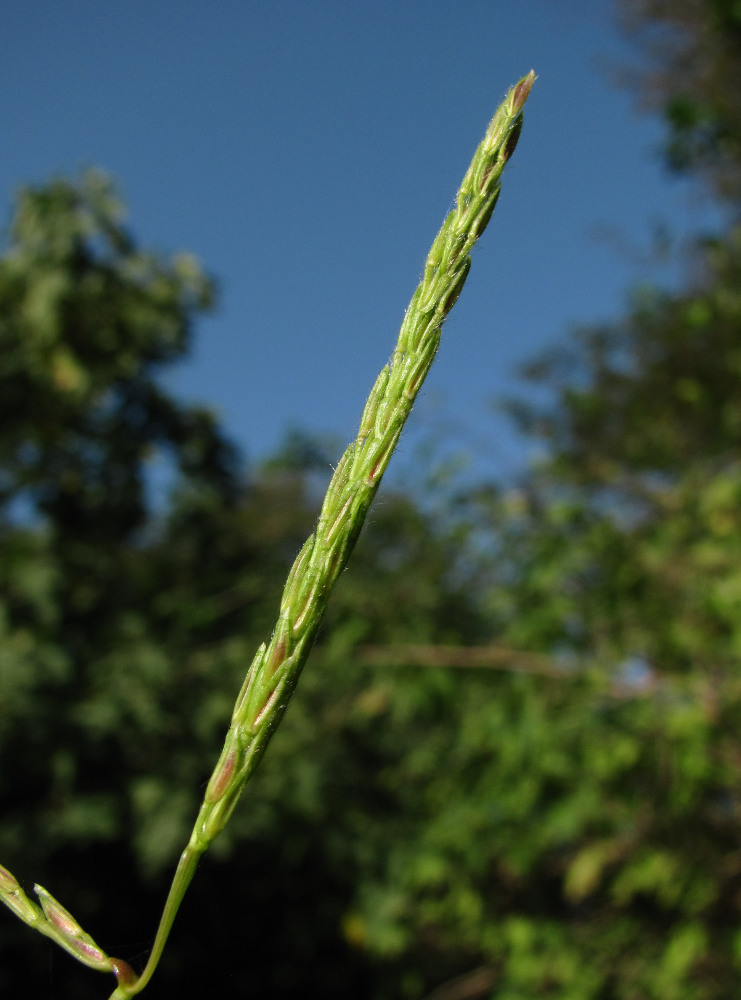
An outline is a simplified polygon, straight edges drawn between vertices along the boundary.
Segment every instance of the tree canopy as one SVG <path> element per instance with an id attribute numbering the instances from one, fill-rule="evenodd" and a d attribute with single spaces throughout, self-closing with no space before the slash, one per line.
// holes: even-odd
<path id="1" fill-rule="evenodd" d="M 668 127 L 668 136 L 665 148 L 666 161 L 671 168 L 699 176 L 709 183 L 715 193 L 737 213 L 741 194 L 741 11 L 735 0 L 620 0 L 618 7 L 625 28 L 644 53 L 644 65 L 630 76 L 643 106 L 661 113 Z"/>

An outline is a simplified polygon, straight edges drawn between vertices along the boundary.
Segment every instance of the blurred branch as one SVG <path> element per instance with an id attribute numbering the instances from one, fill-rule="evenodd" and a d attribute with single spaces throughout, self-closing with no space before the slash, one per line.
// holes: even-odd
<path id="1" fill-rule="evenodd" d="M 355 658 L 365 665 L 386 667 L 413 666 L 435 668 L 484 669 L 545 676 L 565 681 L 579 676 L 589 670 L 589 663 L 575 658 L 565 662 L 549 655 L 515 650 L 505 646 L 491 645 L 476 647 L 461 647 L 429 644 L 399 644 L 386 646 L 363 646 L 356 651 Z M 670 687 L 676 687 L 678 679 L 663 676 L 647 664 L 644 671 L 632 678 L 625 668 L 625 664 L 604 665 L 605 672 L 611 679 L 606 694 L 613 698 L 626 699 L 651 696 Z M 710 697 L 709 684 L 695 685 L 695 694 L 707 703 L 709 712 L 716 699 Z"/>
<path id="2" fill-rule="evenodd" d="M 488 995 L 496 980 L 496 972 L 493 966 L 482 966 L 472 971 L 449 981 L 436 988 L 433 992 L 429 994 L 426 1000 L 471 1000 Z"/>
<path id="3" fill-rule="evenodd" d="M 388 666 L 412 666 L 495 669 L 541 674 L 557 677 L 564 675 L 564 670 L 548 655 L 517 651 L 508 647 L 491 645 L 476 647 L 470 647 L 424 644 L 399 644 L 383 646 L 361 646 L 356 655 L 362 664 Z"/>

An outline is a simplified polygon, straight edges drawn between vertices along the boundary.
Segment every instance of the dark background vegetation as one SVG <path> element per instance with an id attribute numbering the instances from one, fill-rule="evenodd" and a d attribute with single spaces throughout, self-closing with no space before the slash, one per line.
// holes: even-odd
<path id="1" fill-rule="evenodd" d="M 644 70 L 631 81 L 641 99 L 666 116 L 668 165 L 696 177 L 726 211 L 727 228 L 688 249 L 686 287 L 670 294 L 641 290 L 628 314 L 608 327 L 580 331 L 569 351 L 534 361 L 529 376 L 549 388 L 553 404 L 542 412 L 514 404 L 512 417 L 546 444 L 546 459 L 515 484 L 460 485 L 454 476 L 419 475 L 416 490 L 382 494 L 330 608 L 325 627 L 290 710 L 231 824 L 200 867 L 148 996 L 237 996 L 433 1000 L 722 1000 L 737 995 L 741 964 L 741 391 L 741 7 L 730 0 L 624 0 L 626 23 L 644 49 Z M 108 951 L 142 967 L 178 852 L 187 837 L 246 665 L 271 626 L 285 572 L 313 522 L 328 454 L 309 434 L 294 434 L 271 461 L 248 471 L 210 413 L 182 405 L 162 390 L 157 376 L 188 351 L 194 324 L 213 299 L 212 285 L 192 260 L 146 254 L 122 227 L 114 190 L 100 173 L 24 191 L 16 205 L 0 276 L 0 858 L 25 885 L 45 884 Z M 3 996 L 100 999 L 110 986 L 5 914 L 0 914 L 0 990 Z"/>

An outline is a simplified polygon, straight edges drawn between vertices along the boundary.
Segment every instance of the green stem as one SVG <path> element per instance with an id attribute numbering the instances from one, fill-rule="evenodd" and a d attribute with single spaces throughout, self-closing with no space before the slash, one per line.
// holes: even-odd
<path id="1" fill-rule="evenodd" d="M 124 1000 L 141 992 L 149 982 L 158 964 L 165 947 L 172 926 L 182 900 L 193 877 L 202 852 L 194 849 L 190 843 L 181 855 L 168 894 L 152 949 L 146 967 L 136 981 L 127 985 L 121 981 L 109 1000 Z"/>

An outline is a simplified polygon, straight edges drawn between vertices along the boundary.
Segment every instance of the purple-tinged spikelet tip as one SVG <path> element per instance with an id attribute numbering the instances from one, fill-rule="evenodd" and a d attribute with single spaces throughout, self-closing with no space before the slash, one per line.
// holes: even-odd
<path id="1" fill-rule="evenodd" d="M 521 80 L 519 82 L 514 89 L 512 109 L 514 114 L 520 113 L 529 95 L 536 77 L 533 69 L 529 74 Z"/>

